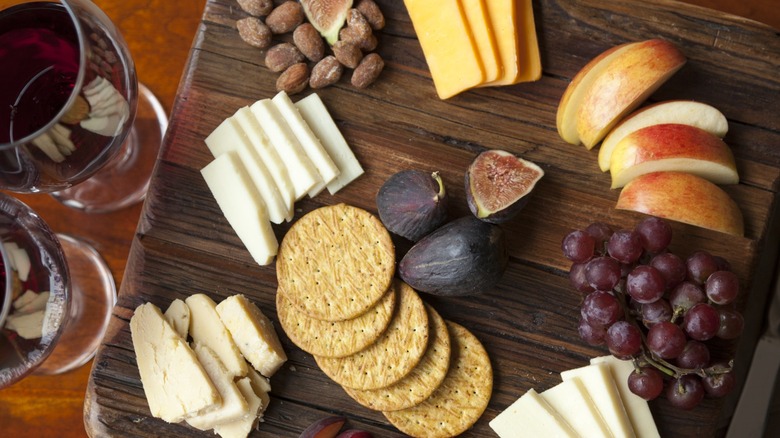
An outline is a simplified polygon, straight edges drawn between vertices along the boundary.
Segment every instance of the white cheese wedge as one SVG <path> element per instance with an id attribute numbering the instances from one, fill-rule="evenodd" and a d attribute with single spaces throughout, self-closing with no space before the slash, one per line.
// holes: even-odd
<path id="1" fill-rule="evenodd" d="M 30 313 L 38 311 L 45 310 L 50 297 L 50 291 L 45 291 L 37 294 L 33 300 L 17 309 L 17 312 L 22 313 Z"/>
<path id="2" fill-rule="evenodd" d="M 140 376 L 148 403 L 153 416 L 169 422 L 180 422 L 185 418 L 213 409 L 222 402 L 221 396 L 186 341 L 180 337 L 165 319 L 160 309 L 149 302 L 137 307 L 130 323 L 131 334 Z"/>
<path id="3" fill-rule="evenodd" d="M 37 339 L 42 337 L 45 312 L 43 309 L 29 313 L 13 313 L 8 316 L 5 323 L 5 328 L 16 332 L 21 337 L 25 339 Z"/>
<path id="4" fill-rule="evenodd" d="M 256 395 L 261 398 L 263 405 L 263 411 L 267 408 L 270 402 L 270 395 L 271 390 L 270 381 L 267 377 L 262 376 L 255 370 L 250 368 L 248 373 L 248 377 L 250 378 L 254 391 Z"/>
<path id="5" fill-rule="evenodd" d="M 185 420 L 188 424 L 200 430 L 213 429 L 216 425 L 228 423 L 240 420 L 249 413 L 249 404 L 238 388 L 231 375 L 220 360 L 216 353 L 207 346 L 195 343 L 195 353 L 222 397 L 222 404 L 217 408 L 206 413 L 191 417 Z"/>
<path id="6" fill-rule="evenodd" d="M 193 294 L 184 301 L 190 309 L 190 321 L 189 332 L 195 344 L 207 347 L 218 355 L 219 359 L 224 365 L 229 375 L 233 377 L 245 376 L 248 369 L 247 365 L 233 339 L 221 320 L 216 309 L 216 303 L 209 297 L 203 294 Z"/>
<path id="7" fill-rule="evenodd" d="M 256 188 L 251 182 L 243 166 L 234 152 L 225 152 L 201 170 L 202 175 L 226 219 L 256 262 L 261 265 L 266 265 L 272 262 L 278 250 L 278 241 L 273 231 L 265 205 Z"/>
<path id="8" fill-rule="evenodd" d="M 492 420 L 488 425 L 502 438 L 517 438 L 560 437 L 575 438 L 580 436 L 572 428 L 534 389 L 530 389 L 511 405 Z"/>
<path id="9" fill-rule="evenodd" d="M 287 168 L 294 187 L 296 200 L 300 199 L 308 193 L 321 179 L 318 172 L 282 115 L 270 99 L 264 99 L 256 102 L 251 106 L 251 110 L 283 161 Z"/>
<path id="10" fill-rule="evenodd" d="M 262 400 L 254 391 L 249 377 L 245 377 L 237 381 L 236 384 L 243 397 L 246 399 L 248 406 L 248 412 L 241 418 L 231 422 L 221 424 L 214 426 L 214 432 L 224 438 L 246 438 L 261 417 L 266 405 L 264 405 Z"/>
<path id="11" fill-rule="evenodd" d="M 276 183 L 238 122 L 232 118 L 228 118 L 221 123 L 204 141 L 214 157 L 218 158 L 227 152 L 235 151 L 243 166 L 261 197 L 268 212 L 269 219 L 274 223 L 278 224 L 284 222 L 288 216 L 292 214 L 290 208 L 283 200 Z"/>
<path id="12" fill-rule="evenodd" d="M 608 364 L 600 363 L 561 372 L 562 380 L 569 380 L 575 377 L 580 378 L 592 400 L 612 434 L 617 437 L 636 437 L 635 433 L 628 417 L 616 385 L 613 379 Z"/>
<path id="13" fill-rule="evenodd" d="M 638 438 L 659 438 L 660 434 L 651 412 L 647 401 L 632 393 L 628 386 L 628 377 L 634 370 L 632 362 L 621 360 L 611 355 L 592 358 L 590 364 L 602 363 L 606 363 L 609 367 L 612 376 L 616 384 L 630 421 Z"/>
<path id="14" fill-rule="evenodd" d="M 541 397 L 582 437 L 595 438 L 612 438 L 611 433 L 601 417 L 585 387 L 578 376 L 559 384 L 541 393 Z"/>
<path id="15" fill-rule="evenodd" d="M 317 94 L 311 94 L 295 104 L 304 120 L 309 126 L 340 171 L 339 175 L 327 185 L 329 193 L 334 194 L 365 172 L 341 133 L 321 99 Z"/>
<path id="16" fill-rule="evenodd" d="M 169 306 L 164 313 L 164 316 L 166 320 L 182 338 L 186 340 L 189 334 L 190 314 L 189 308 L 183 300 L 179 299 L 175 299 Z"/>
<path id="17" fill-rule="evenodd" d="M 287 358 L 276 332 L 270 319 L 263 314 L 258 307 L 241 294 L 229 297 L 217 305 L 216 310 L 222 322 L 231 334 L 234 341 L 245 358 L 251 363 L 254 368 L 264 376 L 270 377 L 286 362 Z"/>
<path id="18" fill-rule="evenodd" d="M 340 174 L 340 170 L 336 165 L 322 145 L 318 137 L 313 133 L 308 124 L 301 115 L 298 109 L 286 93 L 282 90 L 271 100 L 275 105 L 286 121 L 305 152 L 316 168 L 321 179 L 313 188 L 309 190 L 308 195 L 313 197 L 320 193 L 324 188 Z"/>
<path id="19" fill-rule="evenodd" d="M 294 213 L 295 191 L 287 168 L 279 155 L 267 136 L 262 129 L 259 123 L 249 107 L 242 107 L 232 116 L 240 126 L 246 135 L 259 158 L 272 177 L 275 183 L 284 204 L 288 211 L 287 220 L 290 221 Z"/>

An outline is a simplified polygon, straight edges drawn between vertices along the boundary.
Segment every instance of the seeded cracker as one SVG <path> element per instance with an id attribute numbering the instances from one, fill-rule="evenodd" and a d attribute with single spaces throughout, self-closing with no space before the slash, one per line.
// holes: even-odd
<path id="1" fill-rule="evenodd" d="M 395 283 L 397 304 L 395 313 L 385 333 L 371 346 L 353 355 L 342 358 L 326 358 L 314 356 L 318 365 L 331 379 L 343 386 L 356 389 L 374 389 L 388 386 L 398 381 L 408 374 L 420 361 L 426 349 L 429 335 L 428 318 L 423 301 L 411 287 L 397 279 Z"/>
<path id="2" fill-rule="evenodd" d="M 477 338 L 462 326 L 448 321 L 447 323 L 452 344 L 452 355 L 450 369 L 440 387 L 427 399 L 420 404 L 411 408 L 397 411 L 383 412 L 386 418 L 403 433 L 420 438 L 449 437 L 461 434 L 473 425 L 480 417 L 486 408 L 491 396 L 493 381 L 492 370 L 489 358 L 484 348 Z"/>
<path id="3" fill-rule="evenodd" d="M 391 286 L 377 304 L 364 314 L 349 320 L 332 322 L 319 320 L 309 317 L 296 309 L 294 304 L 287 299 L 282 289 L 277 290 L 276 305 L 280 324 L 290 340 L 303 350 L 311 354 L 326 357 L 341 357 L 348 356 L 364 349 L 376 341 L 382 334 L 388 326 L 393 315 L 396 301 L 395 289 Z"/>
<path id="4" fill-rule="evenodd" d="M 277 258 L 277 271 L 278 285 L 284 292 L 286 297 L 308 316 L 325 321 L 341 321 L 359 316 L 375 305 L 390 286 L 395 268 L 395 253 L 391 237 L 378 218 L 363 209 L 342 204 L 317 209 L 300 218 L 289 230 L 282 241 Z"/>
<path id="5" fill-rule="evenodd" d="M 429 397 L 440 385 L 444 379 L 449 368 L 451 348 L 450 338 L 444 319 L 430 306 L 426 304 L 429 320 L 430 333 L 428 347 L 421 361 L 408 375 L 389 387 L 372 390 L 359 390 L 344 388 L 347 393 L 355 400 L 364 406 L 374 410 L 389 411 L 404 409 L 417 405 Z"/>

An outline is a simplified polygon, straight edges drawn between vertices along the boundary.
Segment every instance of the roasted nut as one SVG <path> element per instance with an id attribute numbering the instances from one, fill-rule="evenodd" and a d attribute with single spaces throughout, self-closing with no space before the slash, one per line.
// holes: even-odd
<path id="1" fill-rule="evenodd" d="M 274 8 L 266 18 L 265 22 L 274 34 L 282 34 L 293 31 L 299 25 L 304 21 L 304 13 L 301 5 L 296 1 L 287 1 Z"/>
<path id="2" fill-rule="evenodd" d="M 360 11 L 373 30 L 381 30 L 385 25 L 385 18 L 378 5 L 372 0 L 360 0 L 356 7 L 357 10 Z"/>
<path id="3" fill-rule="evenodd" d="M 277 78 L 276 87 L 276 91 L 284 91 L 289 94 L 295 94 L 304 90 L 308 84 L 309 78 L 309 70 L 306 63 L 301 62 L 293 65 L 287 69 Z"/>
<path id="4" fill-rule="evenodd" d="M 360 32 L 355 31 L 354 28 L 347 27 L 342 29 L 339 34 L 339 40 L 355 44 L 366 53 L 372 51 L 377 47 L 378 43 L 377 39 L 373 33 L 365 34 L 360 35 Z"/>
<path id="5" fill-rule="evenodd" d="M 353 72 L 351 79 L 351 84 L 357 88 L 366 88 L 377 79 L 384 67 L 384 63 L 381 57 L 377 53 L 372 53 L 365 56 L 358 66 Z"/>
<path id="6" fill-rule="evenodd" d="M 352 29 L 356 34 L 359 38 L 366 38 L 373 33 L 371 26 L 363 15 L 359 10 L 353 8 L 348 11 L 347 18 L 347 27 Z"/>
<path id="7" fill-rule="evenodd" d="M 336 59 L 347 68 L 356 68 L 363 58 L 363 54 L 360 48 L 354 43 L 340 40 L 331 46 Z"/>
<path id="8" fill-rule="evenodd" d="M 309 81 L 310 87 L 314 89 L 324 88 L 325 87 L 334 84 L 339 81 L 343 72 L 343 65 L 332 55 L 325 57 L 313 67 Z"/>
<path id="9" fill-rule="evenodd" d="M 292 65 L 298 63 L 305 61 L 305 57 L 297 47 L 290 43 L 280 43 L 270 48 L 266 53 L 265 62 L 267 68 L 273 72 L 280 72 L 285 70 Z"/>
<path id="10" fill-rule="evenodd" d="M 259 19 L 255 17 L 247 17 L 237 21 L 236 24 L 240 37 L 248 44 L 254 47 L 264 49 L 270 46 L 272 39 L 272 34 L 270 29 Z"/>
<path id="11" fill-rule="evenodd" d="M 273 7 L 273 0 L 237 0 L 238 3 L 242 10 L 243 10 L 251 15 L 258 17 L 267 15 L 272 11 Z"/>
<path id="12" fill-rule="evenodd" d="M 305 57 L 311 61 L 316 62 L 320 61 L 324 57 L 325 49 L 325 44 L 319 32 L 315 29 L 313 25 L 309 23 L 303 23 L 296 28 L 293 34 L 293 40 L 296 47 L 303 53 Z"/>

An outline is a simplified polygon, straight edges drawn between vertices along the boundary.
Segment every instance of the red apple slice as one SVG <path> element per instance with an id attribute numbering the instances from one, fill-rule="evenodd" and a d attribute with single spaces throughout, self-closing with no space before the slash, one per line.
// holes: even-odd
<path id="1" fill-rule="evenodd" d="M 611 157 L 615 147 L 626 135 L 645 127 L 658 124 L 675 123 L 695 126 L 722 138 L 728 132 L 728 123 L 726 117 L 717 109 L 704 103 L 684 100 L 673 100 L 654 104 L 641 109 L 633 113 L 621 121 L 604 139 L 599 149 L 598 160 L 600 169 L 605 172 L 609 170 Z"/>
<path id="2" fill-rule="evenodd" d="M 610 48 L 593 59 L 582 68 L 574 77 L 566 89 L 559 103 L 556 118 L 557 127 L 559 134 L 564 141 L 575 145 L 580 143 L 580 139 L 577 130 L 577 113 L 585 93 L 615 57 L 631 46 L 638 43 L 628 43 Z"/>
<path id="3" fill-rule="evenodd" d="M 639 105 L 685 64 L 686 58 L 672 43 L 659 39 L 652 39 L 632 45 L 610 61 L 608 66 L 604 69 L 587 89 L 577 112 L 577 130 L 581 141 L 589 149 L 596 145 L 609 131 L 617 123 L 628 113 Z"/>
<path id="4" fill-rule="evenodd" d="M 615 208 L 635 211 L 704 228 L 739 236 L 744 236 L 744 225 L 742 213 L 733 199 L 718 186 L 700 177 L 685 172 L 656 172 L 641 176 L 631 181 L 621 192 Z"/>
<path id="5" fill-rule="evenodd" d="M 717 184 L 737 184 L 739 179 L 731 149 L 719 137 L 704 130 L 693 126 L 680 124 L 660 124 L 642 128 L 624 137 L 616 146 L 611 158 L 610 168 L 612 179 L 612 188 L 621 188 L 633 179 L 643 174 L 661 171 L 682 171 L 697 175 Z"/>

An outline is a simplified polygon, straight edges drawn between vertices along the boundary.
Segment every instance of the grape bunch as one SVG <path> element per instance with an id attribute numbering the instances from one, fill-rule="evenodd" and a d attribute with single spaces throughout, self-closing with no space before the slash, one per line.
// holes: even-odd
<path id="1" fill-rule="evenodd" d="M 706 396 L 721 397 L 727 395 L 734 387 L 733 361 L 725 362 L 712 359 L 707 341 L 717 338 L 731 341 L 742 333 L 744 319 L 733 305 L 740 291 L 739 279 L 726 260 L 705 251 L 694 251 L 686 260 L 667 250 L 672 238 L 672 228 L 665 220 L 649 216 L 631 229 L 614 230 L 606 224 L 596 221 L 583 230 L 572 231 L 563 238 L 562 247 L 563 255 L 573 262 L 569 275 L 573 288 L 584 295 L 578 329 L 581 338 L 591 345 L 606 345 L 612 355 L 623 360 L 633 360 L 635 370 L 627 380 L 631 391 L 646 400 L 655 399 L 665 391 L 666 397 L 673 406 L 683 409 L 693 409 Z"/>

